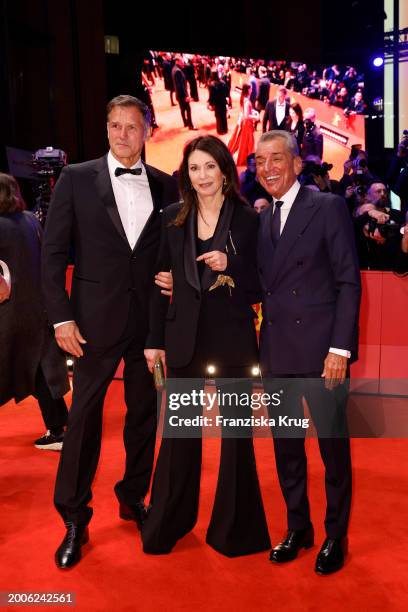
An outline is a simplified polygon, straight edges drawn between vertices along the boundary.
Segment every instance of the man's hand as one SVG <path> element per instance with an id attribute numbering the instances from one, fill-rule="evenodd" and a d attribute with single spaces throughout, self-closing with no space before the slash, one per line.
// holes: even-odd
<path id="1" fill-rule="evenodd" d="M 404 232 L 401 244 L 401 248 L 404 253 L 408 253 L 408 223 L 407 223 L 404 228 Z"/>
<path id="2" fill-rule="evenodd" d="M 347 367 L 348 359 L 346 357 L 329 352 L 324 362 L 324 369 L 321 376 L 325 379 L 325 389 L 332 390 L 340 384 L 345 383 Z"/>
<path id="3" fill-rule="evenodd" d="M 218 251 L 212 251 L 202 254 L 201 256 L 197 257 L 196 261 L 200 261 L 204 260 L 206 264 L 214 271 L 219 271 L 221 272 L 225 270 L 227 266 L 227 256 L 225 253 Z"/>
<path id="4" fill-rule="evenodd" d="M 76 357 L 83 357 L 83 351 L 81 345 L 86 343 L 86 341 L 82 336 L 75 322 L 67 322 L 55 328 L 55 336 L 58 346 L 64 351 L 71 354 Z"/>
<path id="5" fill-rule="evenodd" d="M 387 214 L 381 211 L 374 209 L 372 209 L 368 211 L 368 215 L 373 218 L 377 220 L 377 223 L 382 224 L 386 223 L 389 219 L 391 217 Z"/>
<path id="6" fill-rule="evenodd" d="M 144 351 L 144 355 L 146 360 L 148 369 L 152 374 L 154 366 L 154 365 L 158 359 L 159 357 L 162 361 L 164 368 L 166 364 L 165 361 L 165 351 L 164 351 L 160 349 L 145 349 Z"/>
<path id="7" fill-rule="evenodd" d="M 173 287 L 173 282 L 172 271 L 168 272 L 160 272 L 155 275 L 155 284 L 162 288 L 161 292 L 163 295 L 170 296 L 172 295 Z"/>
<path id="8" fill-rule="evenodd" d="M 4 277 L 0 273 L 0 303 L 1 303 L 9 299 L 10 295 L 10 288 Z"/>

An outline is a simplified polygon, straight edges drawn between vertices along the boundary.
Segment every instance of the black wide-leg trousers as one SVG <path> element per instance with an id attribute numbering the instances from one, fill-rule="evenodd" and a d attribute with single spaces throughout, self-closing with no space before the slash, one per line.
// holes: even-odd
<path id="1" fill-rule="evenodd" d="M 169 553 L 179 539 L 192 530 L 197 521 L 199 501 L 202 453 L 201 427 L 186 427 L 182 438 L 179 432 L 173 435 L 168 423 L 170 393 L 190 393 L 204 388 L 205 357 L 198 351 L 202 358 L 196 357 L 187 368 L 168 368 L 168 377 L 166 385 L 167 401 L 164 431 L 154 476 L 149 517 L 142 529 L 143 549 L 145 553 L 158 554 Z M 231 431 L 222 431 L 221 456 L 215 498 L 206 540 L 209 545 L 222 554 L 231 557 L 264 551 L 270 548 L 270 542 L 258 479 L 251 430 L 246 429 L 246 437 L 231 437 Z M 228 379 L 226 386 L 225 377 L 237 377 L 237 371 L 223 370 L 223 381 L 216 380 L 217 390 L 251 394 L 252 381 L 238 379 L 233 385 Z M 231 417 L 248 417 L 251 413 L 250 408 L 237 405 L 220 408 L 221 415 Z M 178 410 L 179 416 L 194 416 L 202 413 L 188 405 L 184 410 Z M 215 416 L 207 412 L 206 416 Z"/>

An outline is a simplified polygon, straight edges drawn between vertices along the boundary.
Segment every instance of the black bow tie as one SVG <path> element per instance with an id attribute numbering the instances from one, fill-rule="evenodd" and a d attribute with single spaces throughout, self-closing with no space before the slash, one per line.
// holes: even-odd
<path id="1" fill-rule="evenodd" d="M 139 175 L 141 175 L 142 171 L 142 168 L 136 168 L 132 169 L 120 167 L 115 168 L 115 175 L 116 177 L 120 176 L 124 174 Z"/>

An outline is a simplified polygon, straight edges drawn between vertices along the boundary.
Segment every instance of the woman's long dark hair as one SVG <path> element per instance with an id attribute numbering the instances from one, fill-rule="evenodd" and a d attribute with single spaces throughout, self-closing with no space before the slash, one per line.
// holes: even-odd
<path id="1" fill-rule="evenodd" d="M 22 211 L 26 209 L 25 204 L 22 198 L 18 184 L 14 177 L 8 174 L 0 173 L 0 215 L 4 215 Z"/>
<path id="2" fill-rule="evenodd" d="M 192 186 L 189 175 L 189 159 L 191 154 L 197 150 L 204 152 L 211 156 L 217 163 L 225 179 L 222 191 L 225 197 L 229 197 L 241 199 L 239 192 L 239 183 L 237 169 L 234 161 L 226 145 L 217 137 L 210 135 L 198 137 L 186 144 L 183 153 L 183 158 L 178 173 L 179 188 L 182 200 L 182 206 L 176 218 L 173 223 L 177 226 L 182 226 L 191 210 L 197 209 L 198 205 L 198 200 L 196 192 Z"/>
<path id="3" fill-rule="evenodd" d="M 291 106 L 288 108 L 292 108 L 296 114 L 298 118 L 298 122 L 303 122 L 303 113 L 302 108 L 300 104 L 296 102 L 293 103 L 289 105 Z M 289 115 L 288 118 L 288 122 L 290 119 L 290 124 L 292 121 L 292 119 Z"/>
<path id="4" fill-rule="evenodd" d="M 243 84 L 241 92 L 240 101 L 240 106 L 243 107 L 244 103 L 244 99 L 249 95 L 250 89 L 251 89 L 249 84 Z"/>

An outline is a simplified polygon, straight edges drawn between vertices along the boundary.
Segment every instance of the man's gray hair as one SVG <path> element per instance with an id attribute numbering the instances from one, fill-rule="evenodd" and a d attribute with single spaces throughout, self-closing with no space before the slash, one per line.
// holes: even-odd
<path id="1" fill-rule="evenodd" d="M 263 133 L 259 140 L 259 144 L 267 142 L 272 141 L 279 138 L 285 141 L 287 150 L 288 150 L 292 158 L 299 156 L 299 150 L 297 142 L 295 136 L 289 132 L 285 130 L 273 130 Z"/>
<path id="2" fill-rule="evenodd" d="M 149 109 L 146 104 L 134 96 L 121 94 L 117 96 L 110 100 L 107 106 L 107 115 L 108 119 L 111 111 L 116 107 L 133 107 L 137 109 L 143 117 L 144 123 L 144 133 L 145 139 L 149 133 L 150 128 L 151 124 L 151 115 Z"/>

